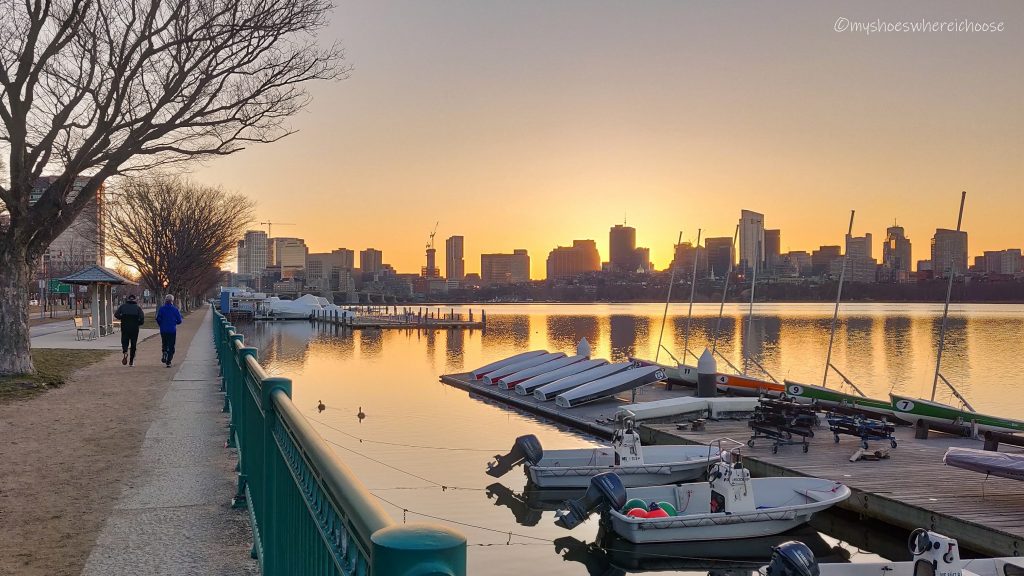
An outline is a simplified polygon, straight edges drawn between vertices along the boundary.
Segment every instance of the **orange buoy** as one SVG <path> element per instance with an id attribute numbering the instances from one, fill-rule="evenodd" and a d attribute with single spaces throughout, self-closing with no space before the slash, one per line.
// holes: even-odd
<path id="1" fill-rule="evenodd" d="M 651 510 L 647 513 L 647 518 L 665 518 L 669 517 L 668 513 L 664 510 L 660 508 L 656 508 Z"/>
<path id="2" fill-rule="evenodd" d="M 645 518 L 649 518 L 649 512 L 641 508 L 634 508 L 629 510 L 626 514 L 628 517 Z"/>

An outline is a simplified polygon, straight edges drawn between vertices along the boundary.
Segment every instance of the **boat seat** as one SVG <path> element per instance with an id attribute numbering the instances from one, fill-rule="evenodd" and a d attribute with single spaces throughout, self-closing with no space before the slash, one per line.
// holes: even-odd
<path id="1" fill-rule="evenodd" d="M 914 564 L 913 576 L 935 576 L 935 571 L 932 562 L 922 559 L 917 559 Z"/>

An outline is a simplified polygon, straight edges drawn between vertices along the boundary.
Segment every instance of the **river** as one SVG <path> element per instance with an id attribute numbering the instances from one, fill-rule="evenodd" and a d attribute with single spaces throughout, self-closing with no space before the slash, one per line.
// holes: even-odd
<path id="1" fill-rule="evenodd" d="M 613 550 L 605 553 L 591 545 L 599 535 L 595 519 L 570 532 L 553 525 L 553 511 L 537 511 L 536 494 L 525 494 L 525 477 L 519 469 L 497 481 L 483 473 L 490 456 L 508 451 L 517 435 L 533 433 L 550 449 L 592 446 L 597 440 L 474 397 L 438 382 L 439 374 L 465 371 L 523 350 L 543 348 L 569 352 L 583 336 L 592 344 L 593 356 L 620 360 L 633 356 L 655 358 L 661 331 L 663 304 L 528 304 L 524 305 L 485 305 L 488 327 L 483 331 L 345 331 L 304 322 L 259 323 L 239 326 L 271 374 L 293 378 L 293 400 L 398 521 L 451 521 L 468 536 L 470 573 L 492 575 L 555 574 L 621 574 L 630 567 L 707 573 L 708 547 L 632 550 L 620 542 L 605 543 Z M 833 364 L 868 394 L 885 397 L 889 390 L 927 398 L 931 392 L 942 306 L 925 304 L 849 304 L 841 310 L 832 357 Z M 952 305 L 941 371 L 979 411 L 1014 417 L 1024 414 L 1020 374 L 1024 374 L 1024 305 Z M 744 350 L 776 378 L 821 383 L 833 308 L 826 304 L 758 304 L 751 324 L 744 305 L 729 305 L 722 320 L 718 347 L 736 366 L 742 366 Z M 857 521 L 842 514 L 826 514 L 792 537 L 805 541 L 826 560 L 868 561 L 902 556 L 904 533 Z M 718 321 L 718 305 L 694 305 L 689 348 L 698 354 L 712 341 Z M 685 304 L 674 304 L 669 310 L 659 358 L 681 357 L 687 321 Z M 716 566 L 746 573 L 756 564 L 735 561 Z M 729 552 L 766 544 L 733 542 Z M 480 305 L 456 307 L 454 311 L 479 313 Z M 937 398 L 947 402 L 950 394 L 940 387 Z M 832 372 L 828 382 L 837 386 L 840 378 Z M 321 413 L 315 409 L 320 400 L 327 408 Z"/>

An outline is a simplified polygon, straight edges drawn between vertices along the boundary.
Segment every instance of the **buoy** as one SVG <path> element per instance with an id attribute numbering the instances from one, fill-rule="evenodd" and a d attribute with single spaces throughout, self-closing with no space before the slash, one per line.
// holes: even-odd
<path id="1" fill-rule="evenodd" d="M 643 518 L 648 518 L 649 516 L 648 511 L 642 508 L 634 508 L 629 510 L 626 514 L 628 517 Z"/>
<path id="2" fill-rule="evenodd" d="M 318 404 L 317 406 L 318 412 L 322 412 L 324 411 L 326 407 L 323 403 L 322 401 L 318 400 Z"/>
<path id="3" fill-rule="evenodd" d="M 591 348 L 587 340 L 584 336 L 579 342 L 577 348 L 577 355 L 582 356 L 589 358 L 591 353 Z"/>
<path id="4" fill-rule="evenodd" d="M 661 508 L 657 502 L 652 502 L 646 517 L 649 518 L 664 518 L 669 516 L 667 512 Z"/>
<path id="5" fill-rule="evenodd" d="M 666 512 L 668 516 L 673 517 L 678 515 L 678 511 L 676 509 L 671 503 L 665 501 L 661 501 L 657 503 L 660 508 Z"/>
<path id="6" fill-rule="evenodd" d="M 644 500 L 637 498 L 632 499 L 628 500 L 621 510 L 623 514 L 632 509 L 637 508 L 647 509 L 646 503 Z"/>

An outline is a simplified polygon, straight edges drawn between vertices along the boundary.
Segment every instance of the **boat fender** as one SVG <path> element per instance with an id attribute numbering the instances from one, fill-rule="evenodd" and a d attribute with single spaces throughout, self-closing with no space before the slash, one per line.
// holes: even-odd
<path id="1" fill-rule="evenodd" d="M 766 572 L 766 576 L 819 576 L 820 572 L 818 564 L 810 548 L 801 542 L 795 541 L 789 541 L 772 548 L 772 554 Z"/>
<path id="2" fill-rule="evenodd" d="M 646 509 L 639 508 L 634 508 L 629 510 L 625 515 L 629 517 L 642 518 L 646 518 L 651 517 Z"/>
<path id="3" fill-rule="evenodd" d="M 668 502 L 664 501 L 660 501 L 656 504 L 670 517 L 674 517 L 678 515 L 678 511 L 676 510 L 675 506 Z"/>
<path id="4" fill-rule="evenodd" d="M 505 455 L 495 455 L 495 461 L 488 464 L 487 474 L 493 477 L 500 477 L 507 473 L 514 467 L 525 462 L 536 465 L 543 457 L 543 450 L 539 440 L 535 435 L 530 434 L 518 437 L 509 453 Z"/>
<path id="5" fill-rule="evenodd" d="M 646 509 L 646 504 L 644 500 L 637 498 L 633 498 L 626 502 L 626 504 L 620 509 L 622 513 L 627 513 L 627 511 L 636 508 L 642 508 Z"/>
<path id="6" fill-rule="evenodd" d="M 621 479 L 614 472 L 604 472 L 593 477 L 586 492 L 581 498 L 565 502 L 564 508 L 557 511 L 555 523 L 563 528 L 570 529 L 574 528 L 584 521 L 593 513 L 606 507 L 618 510 L 622 508 L 626 501 L 626 491 Z"/>
<path id="7" fill-rule="evenodd" d="M 652 502 L 647 513 L 646 518 L 665 518 L 670 515 L 663 509 L 660 506 L 657 502 Z"/>

